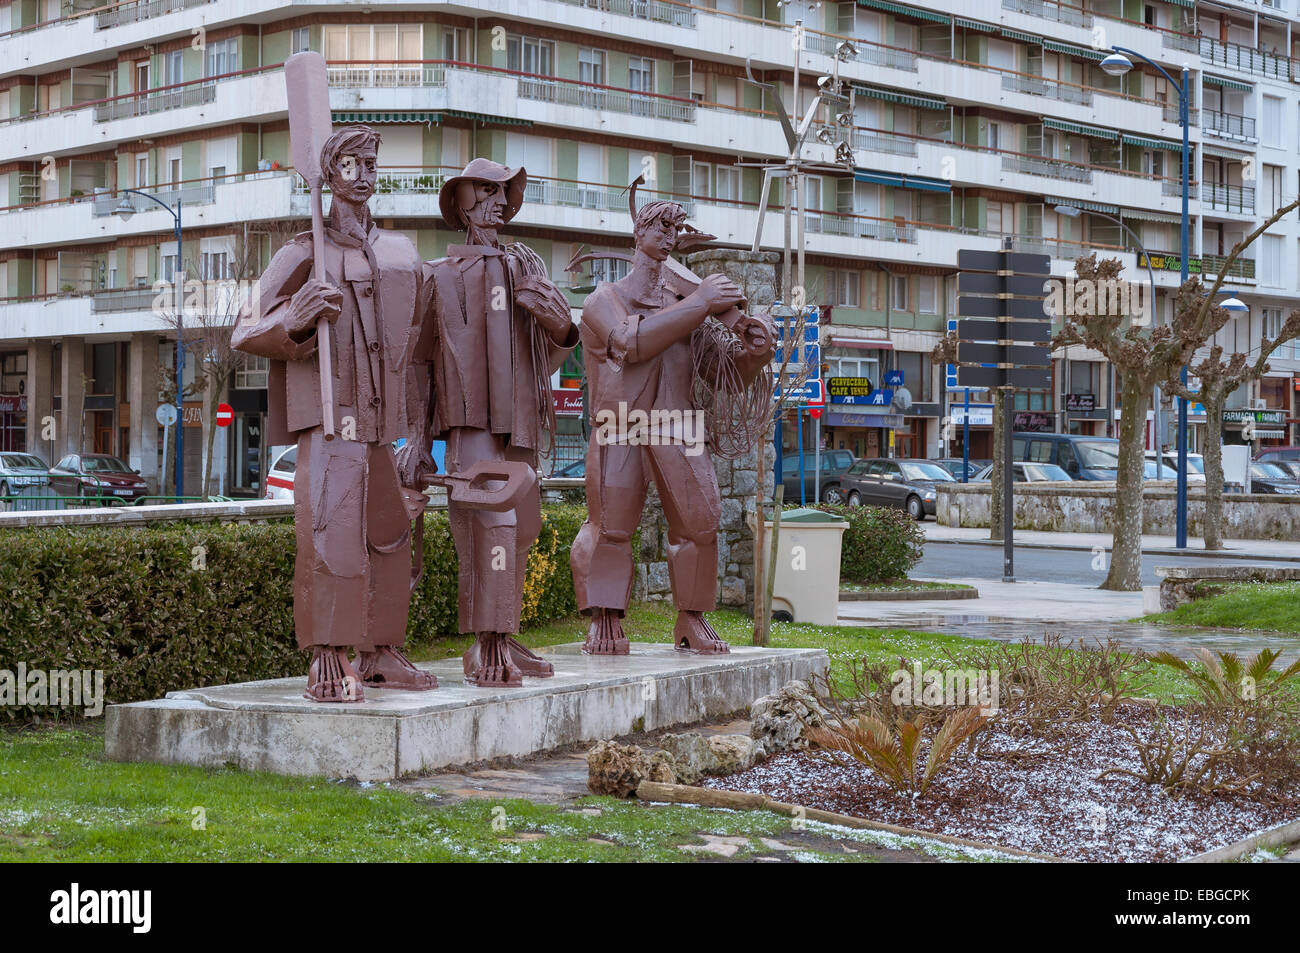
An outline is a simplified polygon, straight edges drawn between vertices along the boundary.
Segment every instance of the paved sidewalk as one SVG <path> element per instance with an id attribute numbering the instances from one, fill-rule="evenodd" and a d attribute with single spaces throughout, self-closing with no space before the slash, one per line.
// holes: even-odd
<path id="1" fill-rule="evenodd" d="M 1262 559 L 1300 562 L 1300 542 L 1273 540 L 1225 540 L 1223 551 L 1206 552 L 1202 539 L 1189 537 L 1187 549 L 1177 550 L 1173 536 L 1144 535 L 1142 547 L 1144 553 L 1169 555 L 1198 556 L 1221 559 Z M 1044 548 L 1091 551 L 1097 546 L 1109 552 L 1113 536 L 1109 533 L 1064 533 L 1017 530 L 1013 537 L 1017 548 Z M 942 526 L 928 519 L 922 525 L 928 542 L 978 544 L 1001 548 L 1001 541 L 989 541 L 987 528 Z"/>
<path id="2" fill-rule="evenodd" d="M 962 600 L 856 601 L 839 603 L 839 620 L 846 624 L 860 624 L 866 620 L 876 624 L 893 624 L 925 617 L 948 620 L 1005 620 L 1095 622 L 1129 620 L 1143 615 L 1143 592 L 1113 592 L 1075 584 L 1029 581 L 1010 583 L 981 578 L 959 578 L 944 581 L 974 586 L 979 592 L 979 598 Z"/>

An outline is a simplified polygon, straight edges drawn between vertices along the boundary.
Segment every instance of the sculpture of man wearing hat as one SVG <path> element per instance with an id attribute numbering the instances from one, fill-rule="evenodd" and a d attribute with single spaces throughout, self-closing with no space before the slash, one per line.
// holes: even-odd
<path id="1" fill-rule="evenodd" d="M 424 512 L 425 497 L 402 486 L 391 444 L 417 425 L 406 397 L 413 390 L 409 357 L 418 332 L 417 305 L 421 263 L 411 242 L 402 234 L 378 228 L 366 206 L 375 189 L 378 133 L 366 126 L 348 126 L 335 131 L 324 143 L 320 163 L 333 200 L 325 224 L 324 275 L 313 274 L 313 233 L 302 233 L 277 251 L 260 279 L 255 303 L 244 310 L 232 334 L 232 347 L 271 359 L 268 423 L 272 445 L 296 441 L 298 449 L 294 495 L 297 554 L 294 581 L 294 620 L 299 647 L 312 649 L 306 697 L 323 702 L 360 702 L 366 687 L 415 690 L 436 689 L 436 677 L 415 668 L 402 653 L 413 581 L 411 518 Z M 342 426 L 333 440 L 323 432 L 317 324 L 329 321 L 335 420 Z"/>
<path id="2" fill-rule="evenodd" d="M 566 298 L 547 276 L 542 259 L 521 244 L 502 246 L 497 232 L 521 210 L 527 178 L 524 168 L 513 169 L 480 157 L 443 185 L 439 198 L 442 217 L 450 227 L 467 232 L 466 244 L 449 246 L 446 257 L 424 264 L 420 312 L 423 324 L 413 359 L 427 374 L 420 388 L 428 405 L 425 433 L 399 454 L 399 465 L 408 484 L 434 465 L 427 454 L 432 440 L 445 440 L 447 473 L 453 476 L 481 463 L 522 462 L 534 469 L 554 426 L 550 377 L 579 341 Z M 540 530 L 540 496 L 533 469 L 528 469 L 528 484 L 516 489 L 513 505 L 505 509 L 472 507 L 449 497 L 449 517 L 459 559 L 459 629 L 477 637 L 463 658 L 466 683 L 479 686 L 519 686 L 523 676 L 552 676 L 553 667 L 514 638 L 519 629 L 527 555 Z"/>

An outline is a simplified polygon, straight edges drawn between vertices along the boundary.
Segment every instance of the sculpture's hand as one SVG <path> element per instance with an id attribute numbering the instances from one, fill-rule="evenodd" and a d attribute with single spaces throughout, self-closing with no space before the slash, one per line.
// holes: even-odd
<path id="1" fill-rule="evenodd" d="M 567 336 L 572 323 L 568 301 L 556 285 L 548 279 L 536 276 L 522 276 L 515 281 L 515 293 L 516 303 L 535 318 L 554 338 L 561 339 Z"/>
<path id="2" fill-rule="evenodd" d="M 746 316 L 738 329 L 739 339 L 746 355 L 751 357 L 769 360 L 775 355 L 776 333 L 774 324 L 769 314 L 764 313 Z"/>
<path id="3" fill-rule="evenodd" d="M 324 319 L 332 323 L 339 317 L 342 297 L 339 289 L 331 284 L 311 277 L 290 299 L 286 315 L 287 330 L 292 335 L 301 335 L 314 328 L 319 320 Z"/>
<path id="4" fill-rule="evenodd" d="M 716 273 L 707 276 L 702 280 L 699 286 L 689 297 L 694 298 L 705 307 L 707 314 L 712 315 L 722 314 L 742 303 L 745 299 L 739 288 L 731 279 L 720 273 Z"/>
<path id="5" fill-rule="evenodd" d="M 422 491 L 428 484 L 428 477 L 437 473 L 437 466 L 425 445 L 425 441 L 421 439 L 409 439 L 403 447 L 397 451 L 396 462 L 400 481 L 402 486 Z"/>

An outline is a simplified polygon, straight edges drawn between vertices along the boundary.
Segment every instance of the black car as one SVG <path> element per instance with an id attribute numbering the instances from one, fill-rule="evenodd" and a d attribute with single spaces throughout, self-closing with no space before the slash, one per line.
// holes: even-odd
<path id="1" fill-rule="evenodd" d="M 1285 469 L 1277 463 L 1269 462 L 1255 462 L 1250 465 L 1250 488 L 1252 493 L 1265 494 L 1300 495 L 1300 482 L 1295 479 L 1289 470 Z"/>
<path id="2" fill-rule="evenodd" d="M 898 459 L 877 458 L 857 461 L 844 476 L 843 483 L 849 506 L 868 505 L 904 508 L 915 520 L 923 520 L 925 515 L 935 515 L 937 492 L 935 488 L 937 483 L 955 482 L 952 474 L 932 461 L 906 458 Z"/>
<path id="3" fill-rule="evenodd" d="M 968 464 L 964 464 L 962 458 L 943 458 L 930 461 L 945 469 L 959 482 L 962 478 L 964 466 L 968 479 L 973 479 L 981 470 L 990 465 L 992 461 L 984 459 L 970 459 Z"/>
<path id="4" fill-rule="evenodd" d="M 819 482 L 817 478 L 815 451 L 805 449 L 803 458 L 804 476 L 804 492 L 802 498 L 808 502 L 816 502 L 816 492 L 819 487 L 821 496 L 820 502 L 831 504 L 842 504 L 847 502 L 847 496 L 841 484 L 843 476 L 855 462 L 854 454 L 845 450 L 823 450 L 820 455 L 821 469 Z M 797 451 L 785 451 L 782 457 L 782 483 L 784 487 L 784 499 L 786 503 L 797 503 L 801 501 L 799 478 L 799 455 Z"/>

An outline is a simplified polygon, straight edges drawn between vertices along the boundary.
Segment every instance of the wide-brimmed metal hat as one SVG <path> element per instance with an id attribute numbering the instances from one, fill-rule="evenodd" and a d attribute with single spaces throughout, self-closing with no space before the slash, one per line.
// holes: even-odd
<path id="1" fill-rule="evenodd" d="M 465 230 L 468 226 L 457 203 L 457 189 L 461 183 L 469 181 L 487 181 L 504 185 L 507 202 L 503 211 L 504 222 L 508 223 L 519 211 L 523 202 L 527 178 L 525 168 L 513 169 L 491 160 L 479 157 L 472 160 L 459 175 L 448 178 L 440 190 L 439 201 L 441 216 L 447 225 L 458 230 Z"/>

